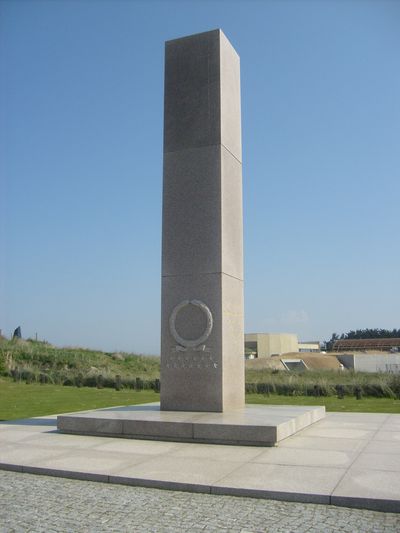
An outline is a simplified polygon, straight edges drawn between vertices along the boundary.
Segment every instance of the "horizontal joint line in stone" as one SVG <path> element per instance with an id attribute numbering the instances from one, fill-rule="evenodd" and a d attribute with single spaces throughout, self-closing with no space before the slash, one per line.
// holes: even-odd
<path id="1" fill-rule="evenodd" d="M 164 154 L 176 153 L 199 149 L 216 146 L 216 147 L 220 146 L 224 148 L 241 166 L 243 162 L 239 160 L 224 144 L 220 143 L 216 143 L 214 144 L 210 144 L 194 146 L 186 148 L 184 148 L 176 150 L 166 150 L 165 149 Z"/>
<path id="2" fill-rule="evenodd" d="M 217 271 L 213 272 L 207 272 L 189 273 L 169 274 L 162 274 L 162 278 L 175 277 L 180 277 L 184 276 L 188 277 L 200 275 L 209 275 L 222 274 L 237 280 L 240 281 L 244 281 L 243 278 L 239 278 L 225 272 L 220 271 Z"/>

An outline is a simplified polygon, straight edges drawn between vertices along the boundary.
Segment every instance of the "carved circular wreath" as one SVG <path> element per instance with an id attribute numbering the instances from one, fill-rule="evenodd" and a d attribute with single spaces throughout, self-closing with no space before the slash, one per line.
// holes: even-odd
<path id="1" fill-rule="evenodd" d="M 207 305 L 202 302 L 198 300 L 184 300 L 175 307 L 172 312 L 169 320 L 170 330 L 172 335 L 178 344 L 187 348 L 192 348 L 205 343 L 205 342 L 211 333 L 213 325 L 213 319 L 212 314 L 210 310 Z M 175 323 L 177 315 L 182 309 L 189 305 L 193 305 L 199 307 L 204 313 L 206 315 L 207 323 L 206 327 L 202 335 L 197 339 L 191 340 L 182 338 L 177 332 Z"/>

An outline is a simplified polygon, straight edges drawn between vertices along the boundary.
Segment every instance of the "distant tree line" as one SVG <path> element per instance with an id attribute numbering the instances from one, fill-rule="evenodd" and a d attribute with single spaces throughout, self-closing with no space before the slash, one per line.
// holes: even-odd
<path id="1" fill-rule="evenodd" d="M 333 348 L 334 343 L 338 340 L 353 339 L 359 339 L 382 338 L 400 338 L 400 329 L 386 330 L 388 329 L 374 328 L 376 329 L 365 328 L 367 329 L 350 330 L 349 332 L 338 335 L 337 333 L 333 333 L 329 341 L 325 341 L 325 349 L 330 352 Z"/>

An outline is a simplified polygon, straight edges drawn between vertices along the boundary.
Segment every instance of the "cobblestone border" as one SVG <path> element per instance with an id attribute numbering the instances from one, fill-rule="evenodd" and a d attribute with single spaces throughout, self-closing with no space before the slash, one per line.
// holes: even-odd
<path id="1" fill-rule="evenodd" d="M 256 533 L 260 532 L 279 533 L 356 533 L 392 533 L 400 530 L 400 515 L 332 506 L 257 499 L 253 498 L 200 494 L 107 484 L 95 484 L 91 482 L 24 474 L 24 473 L 0 471 L 0 495 L 1 507 L 0 533 L 33 531 L 37 533 L 60 532 L 106 532 L 110 531 L 148 533 L 187 533 L 191 532 L 222 533 Z"/>

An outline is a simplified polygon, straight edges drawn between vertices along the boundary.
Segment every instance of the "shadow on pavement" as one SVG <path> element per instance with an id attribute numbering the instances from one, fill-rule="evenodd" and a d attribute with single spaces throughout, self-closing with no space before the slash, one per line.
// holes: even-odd
<path id="1" fill-rule="evenodd" d="M 0 425 L 13 425 L 34 426 L 57 426 L 57 420 L 48 418 L 31 418 L 29 419 L 7 420 L 0 420 Z"/>

